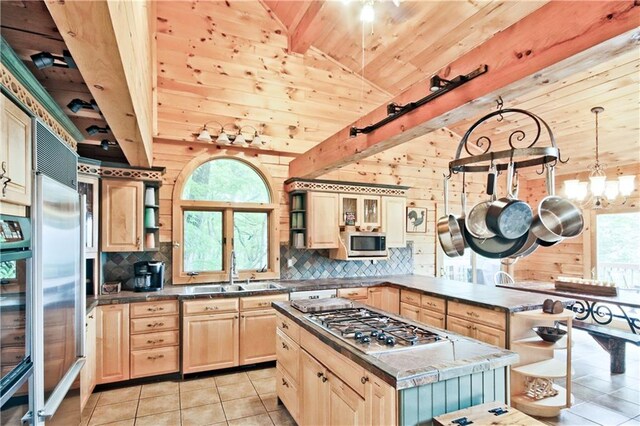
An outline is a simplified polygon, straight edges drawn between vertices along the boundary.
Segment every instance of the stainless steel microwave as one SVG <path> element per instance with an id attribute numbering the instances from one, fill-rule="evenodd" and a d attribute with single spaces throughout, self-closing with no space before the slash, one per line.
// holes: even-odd
<path id="1" fill-rule="evenodd" d="M 388 255 L 386 243 L 386 234 L 381 232 L 343 232 L 342 235 L 346 248 L 348 257 L 385 257 Z"/>

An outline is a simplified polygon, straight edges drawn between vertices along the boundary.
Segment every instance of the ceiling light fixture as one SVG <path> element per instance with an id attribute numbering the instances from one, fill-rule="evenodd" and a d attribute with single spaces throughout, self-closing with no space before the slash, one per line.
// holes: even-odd
<path id="1" fill-rule="evenodd" d="M 447 87 L 448 85 L 452 84 L 452 81 L 448 80 L 442 78 L 437 75 L 433 75 L 435 76 L 431 77 L 430 84 L 430 91 L 432 92 L 436 92 L 442 89 Z"/>
<path id="2" fill-rule="evenodd" d="M 31 59 L 36 67 L 40 70 L 45 69 L 51 67 L 77 68 L 75 62 L 71 56 L 70 51 L 64 50 L 62 56 L 54 55 L 48 52 L 42 52 L 32 55 L 31 54 Z"/>
<path id="3" fill-rule="evenodd" d="M 608 181 L 605 172 L 605 167 L 599 162 L 599 124 L 598 115 L 604 111 L 604 107 L 592 107 L 591 112 L 595 114 L 595 134 L 596 160 L 594 164 L 589 167 L 590 171 L 589 182 L 583 182 L 577 179 L 566 180 L 564 184 L 565 196 L 571 200 L 579 202 L 584 202 L 581 207 L 586 207 L 590 205 L 595 209 L 607 208 L 613 206 L 619 194 L 623 197 L 621 205 L 625 204 L 628 198 L 635 189 L 635 175 L 627 175 L 618 177 L 617 181 Z"/>
<path id="4" fill-rule="evenodd" d="M 109 141 L 108 139 L 103 139 L 100 144 L 100 146 L 104 151 L 108 151 L 110 147 L 111 146 L 115 146 L 117 145 L 116 142 Z"/>
<path id="5" fill-rule="evenodd" d="M 94 99 L 89 102 L 84 101 L 78 98 L 74 98 L 67 106 L 73 113 L 76 113 L 82 109 L 91 109 L 96 111 L 100 113 L 100 109 Z"/>
<path id="6" fill-rule="evenodd" d="M 373 6 L 373 1 L 368 1 L 364 3 L 360 12 L 360 20 L 365 23 L 371 23 L 374 21 L 375 17 L 375 10 Z"/>
<path id="7" fill-rule="evenodd" d="M 246 144 L 255 147 L 267 144 L 262 139 L 255 127 L 249 125 L 241 126 L 237 126 L 231 123 L 223 125 L 216 121 L 212 121 L 204 124 L 202 129 L 199 133 L 194 135 L 198 141 L 210 143 L 214 141 L 218 144 L 225 145 L 231 145 L 240 146 Z M 212 136 L 207 126 L 212 123 L 219 125 L 219 130 L 215 136 Z M 224 130 L 230 126 L 238 129 L 237 132 L 233 131 L 231 132 Z M 243 130 L 248 128 L 253 130 L 251 133 L 243 132 Z"/>

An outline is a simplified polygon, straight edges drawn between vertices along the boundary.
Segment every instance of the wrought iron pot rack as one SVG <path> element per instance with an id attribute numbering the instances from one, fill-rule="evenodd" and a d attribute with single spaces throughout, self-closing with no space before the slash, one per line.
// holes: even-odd
<path id="1" fill-rule="evenodd" d="M 558 162 L 565 163 L 569 160 L 562 160 L 551 128 L 542 118 L 526 110 L 515 108 L 502 108 L 501 98 L 498 102 L 498 110 L 490 113 L 481 118 L 472 125 L 464 135 L 457 148 L 455 159 L 449 163 L 449 175 L 460 173 L 488 172 L 493 164 L 499 172 L 507 170 L 509 162 L 513 161 L 514 170 L 542 165 L 542 175 L 545 167 L 554 167 Z M 536 131 L 528 143 L 526 133 L 520 129 L 512 131 L 509 135 L 507 141 L 511 149 L 496 151 L 491 151 L 492 141 L 490 137 L 483 135 L 476 138 L 472 136 L 479 126 L 495 117 L 501 122 L 504 118 L 504 114 L 518 114 L 533 121 Z M 535 146 L 540 140 L 544 129 L 548 135 L 550 146 L 542 147 Z M 481 150 L 481 154 L 474 154 L 469 146 L 476 146 L 476 151 Z M 461 158 L 464 150 L 470 156 Z M 516 147 L 522 143 L 525 147 Z"/>

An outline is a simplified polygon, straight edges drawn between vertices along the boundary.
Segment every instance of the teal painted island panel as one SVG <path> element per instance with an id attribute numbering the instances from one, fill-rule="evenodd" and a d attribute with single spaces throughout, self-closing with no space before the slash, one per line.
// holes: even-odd
<path id="1" fill-rule="evenodd" d="M 507 384 L 506 367 L 496 369 L 458 377 L 447 380 L 406 389 L 399 391 L 399 414 L 401 426 L 409 426 L 431 424 L 433 417 L 446 413 L 455 411 L 479 404 L 496 401 L 507 403 Z"/>

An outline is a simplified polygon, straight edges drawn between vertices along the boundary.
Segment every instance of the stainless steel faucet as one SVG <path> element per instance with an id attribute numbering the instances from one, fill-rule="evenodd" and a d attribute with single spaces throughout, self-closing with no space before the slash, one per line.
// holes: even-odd
<path id="1" fill-rule="evenodd" d="M 229 280 L 229 284 L 232 285 L 234 284 L 234 279 L 239 277 L 238 276 L 236 268 L 236 261 L 235 252 L 236 251 L 232 250 L 230 256 Z"/>

